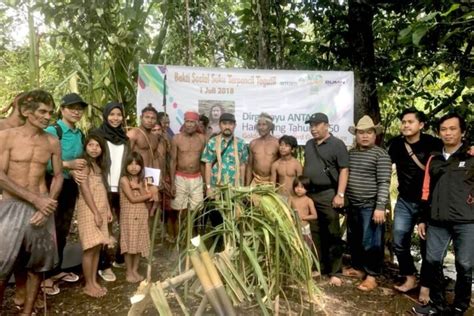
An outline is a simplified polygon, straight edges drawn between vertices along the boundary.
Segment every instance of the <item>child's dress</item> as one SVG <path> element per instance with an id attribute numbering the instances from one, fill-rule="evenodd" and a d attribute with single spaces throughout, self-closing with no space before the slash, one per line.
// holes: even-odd
<path id="1" fill-rule="evenodd" d="M 122 189 L 120 189 L 120 205 L 121 209 L 120 220 L 120 241 L 121 253 L 140 254 L 144 257 L 149 255 L 150 241 L 148 223 L 149 212 L 145 202 L 135 203 L 131 203 L 126 196 Z M 140 195 L 140 189 L 132 189 L 133 194 L 136 196 Z"/>
<path id="2" fill-rule="evenodd" d="M 78 228 L 82 249 L 86 250 L 98 245 L 110 244 L 110 238 L 108 230 L 108 226 L 107 215 L 109 211 L 109 207 L 106 188 L 103 182 L 101 174 L 96 174 L 91 170 L 88 177 L 89 187 L 91 193 L 96 206 L 102 219 L 102 225 L 98 228 L 94 219 L 94 214 L 87 205 L 81 192 L 76 203 L 76 205 Z"/>

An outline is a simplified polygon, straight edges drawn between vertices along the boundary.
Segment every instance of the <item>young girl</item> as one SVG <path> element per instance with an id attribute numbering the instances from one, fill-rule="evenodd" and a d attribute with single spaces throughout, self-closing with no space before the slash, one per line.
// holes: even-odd
<path id="1" fill-rule="evenodd" d="M 150 244 L 148 225 L 149 210 L 145 202 L 151 201 L 153 194 L 153 186 L 148 190 L 145 183 L 144 174 L 144 162 L 142 156 L 136 152 L 131 152 L 126 158 L 122 172 L 122 176 L 120 180 L 120 206 L 121 210 L 120 231 L 120 241 L 121 251 L 124 255 L 126 268 L 126 280 L 131 283 L 141 282 L 145 278 L 138 273 L 140 254 L 144 257 L 148 255 Z"/>
<path id="2" fill-rule="evenodd" d="M 317 215 L 315 207 L 313 200 L 306 195 L 310 182 L 309 178 L 305 176 L 299 176 L 294 179 L 293 184 L 293 194 L 290 198 L 290 206 L 297 211 L 299 217 L 301 221 L 302 232 L 304 239 L 310 248 L 312 249 L 314 246 L 311 235 L 310 225 L 308 221 L 317 219 Z"/>
<path id="3" fill-rule="evenodd" d="M 83 157 L 87 162 L 84 172 L 88 177 L 79 185 L 79 197 L 76 203 L 77 216 L 79 235 L 83 251 L 83 257 L 82 264 L 85 280 L 84 293 L 93 297 L 101 297 L 105 295 L 107 290 L 99 285 L 96 278 L 98 267 L 100 249 L 105 245 L 110 243 L 110 241 L 107 223 L 112 221 L 112 217 L 107 198 L 107 190 L 105 184 L 105 179 L 107 167 L 104 155 L 105 151 L 105 144 L 102 138 L 95 134 L 90 134 L 85 141 L 85 152 Z"/>

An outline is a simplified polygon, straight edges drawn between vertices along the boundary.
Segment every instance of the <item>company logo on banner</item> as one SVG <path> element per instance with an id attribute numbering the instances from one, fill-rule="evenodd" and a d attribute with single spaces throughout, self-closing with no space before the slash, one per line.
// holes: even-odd
<path id="1" fill-rule="evenodd" d="M 265 112 L 273 116 L 273 121 L 275 125 L 274 136 L 278 138 L 284 134 L 295 136 L 299 144 L 303 144 L 312 137 L 309 130 L 309 125 L 304 123 L 313 112 L 322 112 L 328 115 L 332 134 L 341 139 L 348 145 L 352 144 L 353 137 L 348 131 L 348 127 L 353 125 L 354 107 L 354 72 L 320 71 L 251 70 L 150 65 L 142 64 L 139 68 L 139 74 L 137 100 L 137 114 L 150 103 L 159 111 L 164 111 L 164 100 L 163 95 L 166 90 L 166 111 L 170 118 L 170 127 L 176 134 L 183 123 L 184 113 L 189 110 L 197 111 L 209 117 L 210 125 L 214 131 L 219 132 L 218 120 L 221 113 L 228 112 L 235 114 L 237 122 L 235 134 L 248 142 L 258 137 L 256 125 L 259 114 Z"/>

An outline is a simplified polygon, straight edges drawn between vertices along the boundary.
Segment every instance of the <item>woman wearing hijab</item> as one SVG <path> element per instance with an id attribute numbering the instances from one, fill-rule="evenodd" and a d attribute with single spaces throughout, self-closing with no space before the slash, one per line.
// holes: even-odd
<path id="1" fill-rule="evenodd" d="M 125 159 L 130 149 L 129 142 L 124 126 L 124 109 L 122 104 L 117 102 L 110 102 L 104 107 L 103 114 L 103 122 L 101 126 L 91 132 L 102 136 L 106 141 L 107 153 L 109 170 L 107 182 L 108 188 L 108 197 L 110 206 L 117 218 L 117 221 L 120 221 L 120 198 L 118 189 L 121 170 Z M 110 262 L 108 257 L 104 251 L 101 252 L 100 264 L 98 273 L 105 281 L 112 282 L 116 280 L 116 276 L 112 270 Z M 124 259 L 120 252 L 120 248 L 117 242 L 117 250 L 115 256 L 114 266 L 123 266 Z"/>

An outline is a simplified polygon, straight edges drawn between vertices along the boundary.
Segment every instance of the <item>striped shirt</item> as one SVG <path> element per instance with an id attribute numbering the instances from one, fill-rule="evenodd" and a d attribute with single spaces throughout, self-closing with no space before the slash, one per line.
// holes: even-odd
<path id="1" fill-rule="evenodd" d="M 346 193 L 351 204 L 355 206 L 374 207 L 380 210 L 384 210 L 389 198 L 389 189 L 391 177 L 391 160 L 385 149 L 375 146 L 367 150 L 362 150 L 356 147 L 349 151 L 349 178 Z"/>

